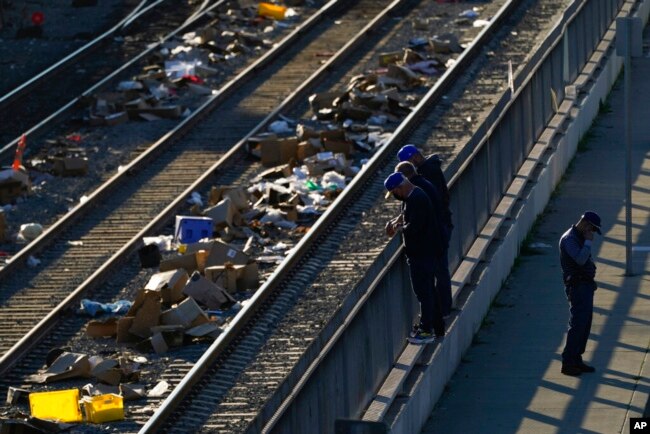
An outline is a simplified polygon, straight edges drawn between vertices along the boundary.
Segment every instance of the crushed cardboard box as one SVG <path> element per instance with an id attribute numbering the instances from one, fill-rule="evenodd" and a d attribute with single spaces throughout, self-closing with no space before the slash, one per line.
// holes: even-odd
<path id="1" fill-rule="evenodd" d="M 79 377 L 90 377 L 91 366 L 88 357 L 84 354 L 67 352 L 63 352 L 44 372 L 30 376 L 29 380 L 36 383 L 48 383 L 61 380 Z"/>

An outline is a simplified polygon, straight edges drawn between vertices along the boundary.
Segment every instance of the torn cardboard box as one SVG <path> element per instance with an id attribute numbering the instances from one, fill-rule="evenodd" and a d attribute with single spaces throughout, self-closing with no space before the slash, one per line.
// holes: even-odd
<path id="1" fill-rule="evenodd" d="M 197 301 L 210 309 L 225 309 L 235 303 L 235 300 L 221 287 L 202 276 L 198 272 L 194 272 L 191 277 L 183 292 Z"/>
<path id="2" fill-rule="evenodd" d="M 43 373 L 33 375 L 29 377 L 30 381 L 38 383 L 47 383 L 60 380 L 79 377 L 90 377 L 90 365 L 88 357 L 84 354 L 67 352 L 63 352 Z"/>
<path id="3" fill-rule="evenodd" d="M 163 312 L 160 318 L 163 325 L 181 325 L 185 328 L 189 328 L 209 322 L 209 319 L 203 310 L 199 306 L 193 298 L 189 297 L 179 304 L 172 308 Z"/>
<path id="4" fill-rule="evenodd" d="M 181 301 L 184 297 L 182 291 L 189 279 L 189 275 L 185 269 L 177 269 L 169 271 L 154 274 L 144 288 L 145 290 L 158 291 L 163 303 L 172 304 Z"/>
<path id="5" fill-rule="evenodd" d="M 207 279 L 224 288 L 231 293 L 252 289 L 257 289 L 259 282 L 258 265 L 254 262 L 244 265 L 237 265 L 227 264 L 223 266 L 219 266 L 207 267 L 205 271 L 206 280 Z"/>
<path id="6" fill-rule="evenodd" d="M 205 210 L 204 211 L 205 216 L 209 217 L 213 220 L 214 228 L 218 230 L 226 226 L 233 226 L 233 222 L 237 213 L 238 213 L 232 201 L 229 197 L 226 197 L 215 205 Z"/>

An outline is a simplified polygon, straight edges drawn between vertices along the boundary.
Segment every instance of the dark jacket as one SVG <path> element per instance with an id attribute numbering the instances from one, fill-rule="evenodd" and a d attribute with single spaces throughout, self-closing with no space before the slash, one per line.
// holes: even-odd
<path id="1" fill-rule="evenodd" d="M 424 191 L 416 186 L 405 201 L 404 211 L 403 240 L 407 257 L 412 258 L 432 258 L 442 256 L 443 248 L 443 241 L 441 233 L 441 228 L 434 218 L 433 209 L 431 202 Z"/>
<path id="2" fill-rule="evenodd" d="M 432 204 L 435 223 L 435 225 L 443 231 L 442 234 L 445 244 L 448 245 L 450 232 L 446 229 L 447 223 L 444 212 L 446 208 L 443 202 L 441 193 L 428 181 L 421 175 L 417 174 L 409 179 L 410 182 L 421 189 L 426 193 Z"/>
<path id="3" fill-rule="evenodd" d="M 571 285 L 580 282 L 593 282 L 596 274 L 596 267 L 591 256 L 591 242 L 587 242 L 583 236 L 574 225 L 568 231 L 563 234 L 559 242 L 560 256 L 560 261 L 563 273 L 563 277 L 565 284 Z"/>
<path id="4" fill-rule="evenodd" d="M 450 232 L 453 227 L 451 216 L 452 214 L 450 208 L 450 197 L 449 192 L 445 178 L 441 168 L 442 162 L 436 153 L 426 158 L 424 163 L 417 167 L 417 172 L 433 185 L 440 193 L 443 205 L 442 211 L 443 209 L 442 221 L 444 225 L 448 227 Z"/>

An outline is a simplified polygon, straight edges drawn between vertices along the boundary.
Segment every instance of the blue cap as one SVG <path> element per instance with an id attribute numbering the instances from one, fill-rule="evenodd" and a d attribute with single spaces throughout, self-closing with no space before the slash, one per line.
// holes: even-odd
<path id="1" fill-rule="evenodd" d="M 399 150 L 397 155 L 400 161 L 406 161 L 410 160 L 411 157 L 419 152 L 415 145 L 411 144 L 409 144 L 404 146 Z"/>
<path id="2" fill-rule="evenodd" d="M 587 221 L 596 228 L 596 232 L 601 235 L 601 219 L 598 214 L 592 211 L 585 211 L 583 215 L 582 214 L 582 219 L 586 220 Z"/>
<path id="3" fill-rule="evenodd" d="M 388 176 L 384 182 L 384 185 L 387 190 L 390 191 L 402 184 L 402 183 L 405 179 L 405 177 L 399 172 L 395 172 Z"/>

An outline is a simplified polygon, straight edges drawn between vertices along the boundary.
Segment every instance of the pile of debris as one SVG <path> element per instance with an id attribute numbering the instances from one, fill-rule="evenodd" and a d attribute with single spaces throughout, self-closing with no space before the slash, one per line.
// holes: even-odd
<path id="1" fill-rule="evenodd" d="M 89 169 L 88 155 L 88 149 L 83 146 L 83 139 L 81 135 L 77 133 L 46 140 L 44 145 L 28 162 L 30 169 L 34 169 L 41 173 L 48 173 L 53 175 L 66 177 L 83 176 L 87 174 Z"/>
<path id="2" fill-rule="evenodd" d="M 264 37 L 278 28 L 289 26 L 283 21 L 275 21 L 274 14 L 263 13 L 267 8 L 262 8 L 263 3 L 258 7 L 231 8 L 219 14 L 211 24 L 196 31 L 189 32 L 164 42 L 148 59 L 148 63 L 131 81 L 123 81 L 118 84 L 115 92 L 100 93 L 88 98 L 84 102 L 89 108 L 84 120 L 91 125 L 115 125 L 131 120 L 143 120 L 152 121 L 164 118 L 173 119 L 189 115 L 190 111 L 183 103 L 183 97 L 200 97 L 212 95 L 223 72 L 219 67 L 233 65 L 233 60 L 246 56 L 252 56 L 273 46 L 273 41 Z M 292 9 L 282 8 L 282 19 L 295 19 L 299 15 Z"/>
<path id="3" fill-rule="evenodd" d="M 145 357 L 122 354 L 114 358 L 108 358 L 72 352 L 68 347 L 52 349 L 46 357 L 44 370 L 27 378 L 29 382 L 37 384 L 51 384 L 55 382 L 77 379 L 92 379 L 93 381 L 79 388 L 39 391 L 28 388 L 8 387 L 6 404 L 12 406 L 29 405 L 30 415 L 23 414 L 18 408 L 12 411 L 14 418 L 3 420 L 3 432 L 5 427 L 28 427 L 34 430 L 25 432 L 56 432 L 69 428 L 69 423 L 87 422 L 96 423 L 124 420 L 124 401 L 136 400 L 147 397 L 158 398 L 166 394 L 170 386 L 167 382 L 161 381 L 147 391 L 145 385 L 141 383 L 141 365 L 149 363 Z M 44 421 L 55 421 L 48 424 Z"/>

